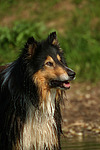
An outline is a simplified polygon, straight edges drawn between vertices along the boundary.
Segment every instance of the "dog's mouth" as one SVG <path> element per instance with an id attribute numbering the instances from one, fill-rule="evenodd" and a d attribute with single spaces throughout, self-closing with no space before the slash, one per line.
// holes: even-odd
<path id="1" fill-rule="evenodd" d="M 53 80 L 50 82 L 50 87 L 53 88 L 67 89 L 71 88 L 70 87 L 70 85 L 69 81 L 65 80 L 66 81 Z"/>

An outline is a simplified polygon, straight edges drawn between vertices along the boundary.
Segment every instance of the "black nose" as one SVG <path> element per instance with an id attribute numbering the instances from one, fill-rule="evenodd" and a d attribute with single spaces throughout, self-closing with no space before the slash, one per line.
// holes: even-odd
<path id="1" fill-rule="evenodd" d="M 67 67 L 66 66 L 67 73 L 71 80 L 73 80 L 75 77 L 76 73 L 71 69 Z"/>

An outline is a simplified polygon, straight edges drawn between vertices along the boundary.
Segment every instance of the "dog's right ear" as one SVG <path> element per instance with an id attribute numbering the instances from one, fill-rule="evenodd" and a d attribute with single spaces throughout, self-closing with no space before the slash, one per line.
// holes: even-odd
<path id="1" fill-rule="evenodd" d="M 27 48 L 27 52 L 29 56 L 28 57 L 30 58 L 34 55 L 36 47 L 37 47 L 37 41 L 32 37 L 30 37 L 27 41 L 26 45 L 25 46 L 26 50 Z"/>

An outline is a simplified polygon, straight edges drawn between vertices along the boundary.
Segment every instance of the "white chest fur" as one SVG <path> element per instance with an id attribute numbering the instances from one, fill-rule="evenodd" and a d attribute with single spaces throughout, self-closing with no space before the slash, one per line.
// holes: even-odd
<path id="1" fill-rule="evenodd" d="M 52 150 L 54 145 L 57 146 L 58 142 L 57 135 L 57 128 L 56 123 L 54 118 L 55 106 L 55 100 L 56 92 L 57 91 L 53 90 L 48 93 L 46 98 L 46 102 L 44 101 L 42 102 L 40 108 L 36 110 L 32 104 L 30 104 L 30 108 L 28 112 L 27 113 L 27 118 L 26 122 L 24 126 L 23 133 L 21 139 L 23 146 L 23 150 L 31 150 L 29 149 L 38 150 L 43 150 L 45 146 L 45 148 L 49 147 L 50 150 Z"/>

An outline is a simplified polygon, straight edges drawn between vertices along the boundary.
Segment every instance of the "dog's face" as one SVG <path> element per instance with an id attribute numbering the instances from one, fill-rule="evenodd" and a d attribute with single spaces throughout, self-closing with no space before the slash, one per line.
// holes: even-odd
<path id="1" fill-rule="evenodd" d="M 29 54 L 28 59 L 30 60 L 31 64 L 32 67 L 34 71 L 32 79 L 35 83 L 36 85 L 45 87 L 46 88 L 56 88 L 65 89 L 69 89 L 70 87 L 69 81 L 74 79 L 75 77 L 75 72 L 69 68 L 67 66 L 65 60 L 63 56 L 62 50 L 60 48 L 56 37 L 56 33 L 54 32 L 48 36 L 47 40 L 42 42 L 38 43 L 35 41 L 31 39 L 32 42 L 28 44 L 28 52 Z"/>

